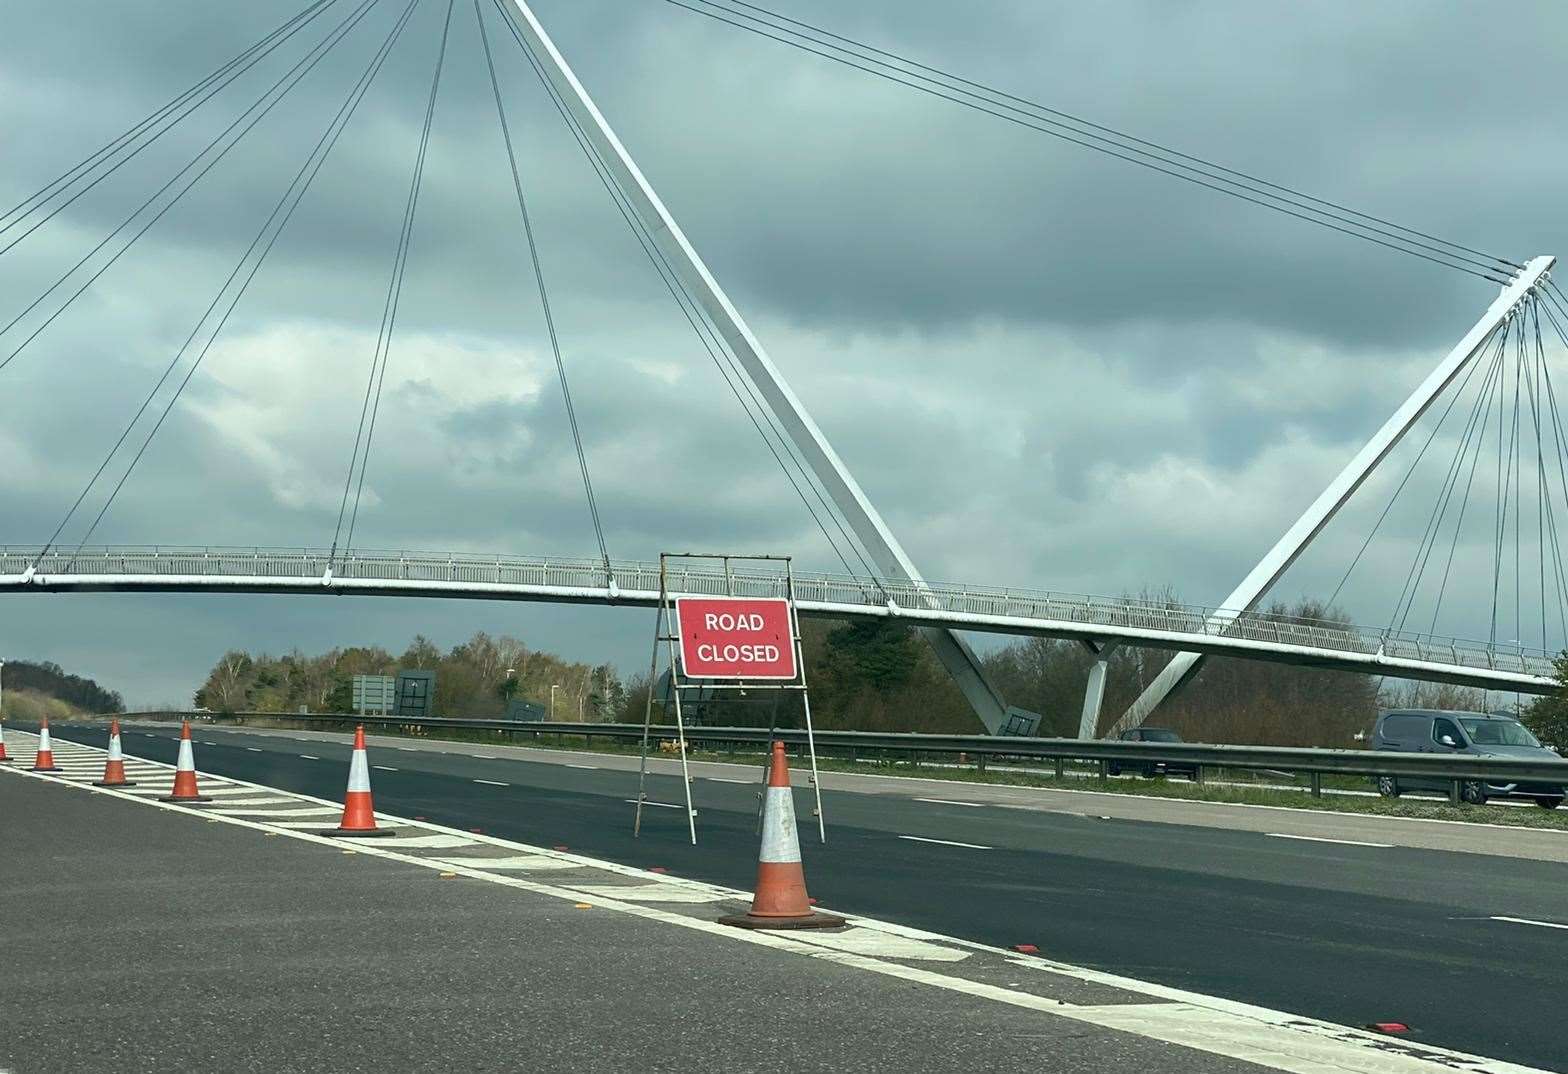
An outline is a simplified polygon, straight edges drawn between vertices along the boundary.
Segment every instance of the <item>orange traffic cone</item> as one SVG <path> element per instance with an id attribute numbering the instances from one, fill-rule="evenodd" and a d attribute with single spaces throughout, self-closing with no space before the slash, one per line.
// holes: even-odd
<path id="1" fill-rule="evenodd" d="M 134 782 L 126 780 L 119 728 L 117 718 L 111 721 L 108 755 L 103 778 L 99 781 L 95 781 L 94 785 L 101 787 L 124 787 L 135 786 Z"/>
<path id="2" fill-rule="evenodd" d="M 11 759 L 7 757 L 4 739 L 3 723 L 0 723 L 0 763 L 9 763 Z"/>
<path id="3" fill-rule="evenodd" d="M 356 730 L 343 812 L 339 827 L 322 833 L 331 836 L 364 838 L 396 835 L 395 830 L 378 828 L 375 821 L 369 775 L 368 757 L 363 726 L 357 726 Z"/>
<path id="4" fill-rule="evenodd" d="M 846 925 L 845 919 L 813 910 L 806 890 L 784 744 L 775 740 L 772 749 L 766 793 L 758 874 L 752 907 L 747 914 L 720 917 L 720 923 L 755 929 L 829 928 Z"/>
<path id="5" fill-rule="evenodd" d="M 164 802 L 173 802 L 196 803 L 213 801 L 210 796 L 203 796 L 199 793 L 194 763 L 189 721 L 182 722 L 182 728 L 177 761 L 177 766 L 172 793 L 159 799 Z"/>
<path id="6" fill-rule="evenodd" d="M 35 763 L 31 770 L 38 772 L 55 772 L 60 771 L 53 759 L 51 741 L 47 717 L 42 719 L 39 734 L 39 739 L 35 755 Z"/>

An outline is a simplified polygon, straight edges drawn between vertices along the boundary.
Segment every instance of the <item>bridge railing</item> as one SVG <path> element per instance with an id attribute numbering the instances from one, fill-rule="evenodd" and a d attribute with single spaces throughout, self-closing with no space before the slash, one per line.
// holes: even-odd
<path id="1" fill-rule="evenodd" d="M 940 582 L 924 582 L 798 571 L 794 577 L 796 596 L 811 604 L 857 608 L 926 610 L 973 617 L 1092 625 L 1104 629 L 1232 638 L 1465 667 L 1549 677 L 1553 675 L 1552 653 L 1521 646 L 1500 647 L 1477 641 L 1389 630 L 1374 631 L 1329 621 L 1148 600 Z M 463 585 L 476 584 L 607 592 L 612 579 L 621 593 L 646 599 L 659 589 L 659 567 L 653 563 L 620 560 L 608 566 L 595 559 L 368 550 L 335 555 L 321 548 L 198 548 L 143 546 L 87 548 L 79 552 L 0 547 L 0 577 L 22 575 L 31 568 L 38 575 L 312 579 L 333 579 Z M 671 591 L 700 595 L 784 596 L 788 582 L 782 570 L 730 569 L 687 564 L 670 572 Z"/>

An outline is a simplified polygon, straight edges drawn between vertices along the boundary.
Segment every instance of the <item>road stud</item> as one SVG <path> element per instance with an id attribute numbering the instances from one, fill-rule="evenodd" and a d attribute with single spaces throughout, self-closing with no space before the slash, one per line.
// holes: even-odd
<path id="1" fill-rule="evenodd" d="M 103 778 L 94 782 L 94 786 L 103 787 L 124 787 L 135 786 L 134 782 L 127 780 L 125 773 L 124 762 L 118 721 L 114 718 L 111 722 L 108 753 Z"/>
<path id="2" fill-rule="evenodd" d="M 50 733 L 46 716 L 41 722 L 37 747 L 35 755 L 35 762 L 31 770 L 37 772 L 56 772 L 60 770 L 56 765 L 53 757 Z"/>
<path id="3" fill-rule="evenodd" d="M 338 828 L 325 831 L 321 834 L 340 837 L 359 838 L 390 836 L 395 834 L 394 830 L 378 828 L 375 820 L 369 774 L 368 758 L 363 727 L 361 724 L 356 729 L 342 817 Z"/>
<path id="4" fill-rule="evenodd" d="M 775 741 L 772 748 L 765 802 L 757 881 L 751 910 L 746 914 L 721 917 L 719 923 L 752 929 L 791 929 L 840 927 L 846 924 L 845 918 L 814 911 L 806 890 L 784 743 Z"/>
<path id="5" fill-rule="evenodd" d="M 211 802 L 213 798 L 199 794 L 195 769 L 189 720 L 185 720 L 182 725 L 175 778 L 171 794 L 160 798 L 164 802 L 197 803 Z"/>

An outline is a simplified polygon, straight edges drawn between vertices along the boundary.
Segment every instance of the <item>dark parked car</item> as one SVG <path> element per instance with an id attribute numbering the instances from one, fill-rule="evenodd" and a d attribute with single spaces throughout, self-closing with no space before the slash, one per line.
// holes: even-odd
<path id="1" fill-rule="evenodd" d="M 1478 757 L 1559 760 L 1557 753 L 1541 745 L 1531 732 L 1511 715 L 1473 712 L 1410 709 L 1385 712 L 1379 715 L 1373 737 L 1373 749 L 1413 753 L 1458 754 Z M 1557 784 L 1504 783 L 1470 780 L 1461 784 L 1461 797 L 1472 804 L 1482 804 L 1490 798 L 1517 798 L 1533 800 L 1543 808 L 1554 809 L 1564 802 L 1565 787 Z M 1379 775 L 1376 780 L 1377 791 L 1385 797 L 1397 797 L 1406 790 L 1448 791 L 1446 780 L 1421 780 Z"/>
<path id="2" fill-rule="evenodd" d="M 1181 774 L 1193 779 L 1197 778 L 1197 765 L 1177 762 L 1153 761 L 1139 764 L 1124 764 L 1112 761 L 1108 765 L 1109 775 L 1120 775 L 1124 768 L 1137 771 L 1147 779 L 1159 775 L 1172 775 Z M 1183 740 L 1174 730 L 1152 727 L 1140 727 L 1121 732 L 1118 740 L 1125 741 L 1155 743 L 1179 743 Z"/>

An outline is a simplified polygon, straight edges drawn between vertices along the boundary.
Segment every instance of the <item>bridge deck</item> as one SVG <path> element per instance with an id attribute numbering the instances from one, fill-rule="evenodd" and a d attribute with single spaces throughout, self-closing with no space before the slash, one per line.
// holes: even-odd
<path id="1" fill-rule="evenodd" d="M 1367 630 L 1332 622 L 1296 619 L 1256 612 L 1022 589 L 796 572 L 792 581 L 802 613 L 847 618 L 893 618 L 913 624 L 1011 634 L 1109 641 L 1531 693 L 1547 693 L 1557 686 L 1550 656 L 1543 651 L 1411 633 Z M 639 605 L 655 605 L 659 595 L 659 566 L 654 563 L 565 559 L 402 552 L 363 552 L 333 557 L 326 550 L 138 547 L 90 549 L 78 554 L 0 547 L 0 589 L 47 591 L 137 591 L 302 592 Z M 783 570 L 726 569 L 715 566 L 672 569 L 667 580 L 672 593 L 695 595 L 785 596 L 789 585 Z"/>

